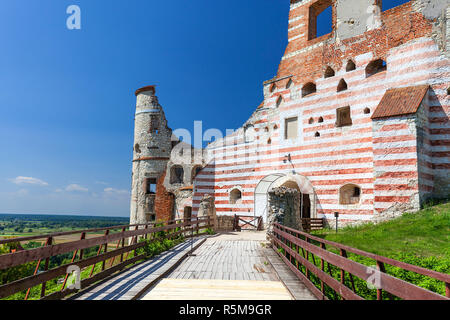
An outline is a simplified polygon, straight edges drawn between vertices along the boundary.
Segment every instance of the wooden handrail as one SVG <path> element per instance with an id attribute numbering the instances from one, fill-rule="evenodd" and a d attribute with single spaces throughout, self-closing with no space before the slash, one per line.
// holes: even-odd
<path id="1" fill-rule="evenodd" d="M 7 254 L 0 255 L 0 270 L 13 267 L 38 260 L 45 261 L 45 270 L 41 273 L 36 272 L 31 276 L 20 279 L 0 286 L 0 298 L 6 297 L 18 292 L 28 289 L 27 298 L 30 288 L 38 285 L 43 284 L 41 291 L 41 298 L 45 299 L 49 298 L 45 294 L 45 283 L 60 276 L 65 275 L 67 281 L 67 266 L 77 266 L 83 268 L 94 266 L 98 263 L 102 262 L 102 271 L 96 275 L 91 274 L 91 277 L 82 281 L 83 286 L 93 283 L 93 279 L 98 279 L 119 270 L 132 263 L 142 260 L 145 256 L 136 256 L 136 249 L 143 247 L 147 244 L 143 242 L 138 243 L 137 239 L 151 234 L 156 235 L 162 231 L 167 231 L 164 237 L 170 239 L 182 234 L 185 234 L 192 230 L 198 230 L 211 227 L 211 222 L 210 217 L 200 219 L 196 218 L 173 220 L 163 223 L 162 226 L 155 227 L 155 224 L 145 224 L 123 226 L 121 232 L 113 233 L 108 232 L 113 229 L 117 229 L 117 226 L 100 229 L 105 230 L 105 235 L 86 239 L 83 235 L 96 229 L 81 230 L 82 236 L 79 240 L 53 245 L 47 241 L 47 246 L 26 250 L 22 250 Z M 74 252 L 71 263 L 48 270 L 47 270 L 49 259 L 54 256 L 69 252 Z M 96 256 L 85 259 L 82 258 L 83 249 L 99 246 L 98 252 Z M 65 280 L 63 286 L 58 293 L 50 294 L 54 298 L 62 297 L 73 292 L 73 289 L 64 289 Z M 114 257 L 121 256 L 119 264 L 113 267 L 113 262 L 105 271 L 106 265 L 106 260 L 116 258 Z M 108 243 L 115 242 L 117 240 L 116 249 L 112 251 L 107 250 Z M 134 242 L 129 245 L 125 245 L 125 239 L 133 238 Z M 134 250 L 134 257 L 128 260 L 128 254 Z M 76 261 L 76 252 L 80 252 L 80 259 Z M 152 241 L 161 239 L 154 236 Z M 125 230 L 134 227 L 136 230 Z M 184 222 L 175 224 L 172 222 L 180 222 Z M 126 253 L 126 257 L 122 256 Z"/>
<path id="2" fill-rule="evenodd" d="M 345 250 L 352 253 L 370 258 L 376 261 L 378 261 L 410 271 L 434 278 L 441 281 L 446 282 L 450 282 L 450 275 L 443 274 L 436 271 L 413 265 L 400 261 L 382 256 L 378 255 L 355 248 L 321 238 L 298 230 L 283 226 L 279 224 L 275 224 L 282 228 L 289 231 L 302 236 L 323 244 L 330 245 L 336 248 Z"/>
<path id="3" fill-rule="evenodd" d="M 399 267 L 409 271 L 415 272 L 444 282 L 447 288 L 450 281 L 450 275 L 445 274 L 412 265 L 392 259 L 373 254 L 337 243 L 325 240 L 297 230 L 275 223 L 273 227 L 273 233 L 271 236 L 274 249 L 281 248 L 291 257 L 295 258 L 295 264 L 299 263 L 305 267 L 306 271 L 306 277 L 300 277 L 303 282 L 310 281 L 309 274 L 312 272 L 321 282 L 321 290 L 311 290 L 319 299 L 323 299 L 323 282 L 345 299 L 358 299 L 362 297 L 356 297 L 353 275 L 365 281 L 369 280 L 371 274 L 373 274 L 374 269 L 349 259 L 346 252 L 351 252 L 363 256 L 374 259 L 378 265 L 379 273 L 379 287 L 377 291 L 378 300 L 382 298 L 381 291 L 383 290 L 388 293 L 404 299 L 435 299 L 446 300 L 450 298 L 447 290 L 447 297 L 443 296 L 387 274 L 384 269 L 384 263 Z M 324 261 L 341 269 L 341 280 L 340 282 L 324 272 Z M 321 261 L 321 268 L 310 262 L 308 258 L 308 254 L 318 257 Z M 349 273 L 353 291 L 346 286 L 344 280 L 345 272 Z M 330 245 L 340 250 L 340 256 L 326 249 L 326 245 Z M 289 263 L 293 266 L 301 273 L 296 266 L 286 258 L 284 254 L 280 254 L 285 262 Z M 303 256 L 299 255 L 298 248 L 302 248 Z M 318 242 L 319 246 L 311 243 L 311 240 Z M 292 249 L 292 245 L 295 245 L 296 251 Z M 304 239 L 300 238 L 301 235 Z"/>
<path id="4" fill-rule="evenodd" d="M 20 237 L 4 239 L 0 239 L 0 245 L 2 244 L 22 242 L 34 240 L 39 239 L 46 239 L 50 237 L 54 238 L 57 237 L 70 235 L 82 233 L 90 233 L 108 230 L 113 230 L 125 228 L 153 226 L 159 223 L 149 223 L 147 224 L 138 224 L 120 225 L 107 227 L 79 230 L 52 233 L 48 234 Z M 177 220 L 171 220 L 163 223 L 170 224 L 186 220 L 184 219 L 175 219 Z"/>

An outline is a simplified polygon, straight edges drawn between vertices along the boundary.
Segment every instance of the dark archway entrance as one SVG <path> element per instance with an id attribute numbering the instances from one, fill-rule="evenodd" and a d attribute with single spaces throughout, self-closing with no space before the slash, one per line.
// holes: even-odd
<path id="1" fill-rule="evenodd" d="M 188 206 L 187 205 L 184 209 L 184 214 L 183 219 L 184 217 L 184 222 L 191 222 L 192 218 L 192 207 Z"/>
<path id="2" fill-rule="evenodd" d="M 309 194 L 301 194 L 300 211 L 300 217 L 303 218 L 311 218 L 311 203 Z"/>

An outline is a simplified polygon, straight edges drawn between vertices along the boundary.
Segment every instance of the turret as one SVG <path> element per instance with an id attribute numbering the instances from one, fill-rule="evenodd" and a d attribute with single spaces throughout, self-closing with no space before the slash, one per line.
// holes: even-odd
<path id="1" fill-rule="evenodd" d="M 156 220 L 155 204 L 156 192 L 156 186 L 161 176 L 165 171 L 167 163 L 169 160 L 172 147 L 171 143 L 172 131 L 167 125 L 167 120 L 155 94 L 155 86 L 149 86 L 138 89 L 135 93 L 137 98 L 135 118 L 135 127 L 133 151 L 132 190 L 130 211 L 130 224 L 151 222 Z"/>

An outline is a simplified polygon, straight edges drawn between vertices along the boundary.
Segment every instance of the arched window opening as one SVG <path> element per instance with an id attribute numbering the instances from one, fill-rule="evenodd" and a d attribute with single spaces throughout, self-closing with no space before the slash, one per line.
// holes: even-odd
<path id="1" fill-rule="evenodd" d="M 289 79 L 289 80 L 286 85 L 286 89 L 288 89 L 292 86 L 293 82 L 292 79 Z"/>
<path id="2" fill-rule="evenodd" d="M 184 183 L 184 171 L 183 167 L 179 166 L 174 166 L 171 168 L 170 175 L 170 183 L 173 184 L 180 184 Z"/>
<path id="3" fill-rule="evenodd" d="M 277 87 L 276 87 L 275 83 L 273 83 L 270 88 L 270 92 L 274 92 Z"/>
<path id="4" fill-rule="evenodd" d="M 320 133 L 318 132 L 316 132 L 315 135 L 315 137 L 320 137 Z"/>
<path id="5" fill-rule="evenodd" d="M 314 119 L 311 117 L 308 121 L 309 124 L 313 124 L 314 123 Z"/>
<path id="6" fill-rule="evenodd" d="M 364 110 L 364 114 L 370 114 L 370 109 L 366 107 Z"/>
<path id="7" fill-rule="evenodd" d="M 276 102 L 276 106 L 277 108 L 280 107 L 283 102 L 283 100 L 282 96 L 279 96 Z"/>
<path id="8" fill-rule="evenodd" d="M 233 204 L 239 204 L 241 202 L 242 198 L 242 194 L 240 190 L 238 189 L 233 189 L 230 193 L 230 203 Z"/>
<path id="9" fill-rule="evenodd" d="M 366 78 L 372 76 L 376 74 L 387 70 L 387 66 L 385 61 L 381 59 L 377 59 L 377 60 L 370 62 L 367 66 L 365 72 L 366 70 Z"/>
<path id="10" fill-rule="evenodd" d="M 339 92 L 344 91 L 348 89 L 348 86 L 345 80 L 343 79 L 341 79 L 339 83 L 337 88 L 337 92 Z"/>
<path id="11" fill-rule="evenodd" d="M 319 123 L 323 123 L 324 121 L 323 117 L 319 117 L 318 121 Z"/>
<path id="12" fill-rule="evenodd" d="M 271 144 L 272 142 L 273 141 L 269 138 L 267 142 L 267 144 Z"/>
<path id="13" fill-rule="evenodd" d="M 339 194 L 339 198 L 340 204 L 344 205 L 357 204 L 360 202 L 361 192 L 361 188 L 358 186 L 354 184 L 347 184 L 340 188 Z"/>
<path id="14" fill-rule="evenodd" d="M 317 91 L 316 86 L 317 85 L 311 82 L 310 82 L 306 84 L 305 84 L 302 89 L 302 97 L 305 97 L 316 92 Z"/>
<path id="15" fill-rule="evenodd" d="M 192 170 L 191 179 L 192 181 L 191 182 L 193 183 L 195 179 L 198 174 L 202 169 L 202 167 L 200 166 L 195 166 Z"/>
<path id="16" fill-rule="evenodd" d="M 354 62 L 351 60 L 349 60 L 346 66 L 346 72 L 350 72 L 351 71 L 356 70 L 356 66 Z"/>
<path id="17" fill-rule="evenodd" d="M 335 72 L 329 65 L 326 69 L 324 74 L 324 78 L 329 78 L 335 76 Z"/>

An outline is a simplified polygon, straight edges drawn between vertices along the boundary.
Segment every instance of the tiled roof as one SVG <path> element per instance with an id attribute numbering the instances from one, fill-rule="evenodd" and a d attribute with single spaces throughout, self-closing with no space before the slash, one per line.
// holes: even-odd
<path id="1" fill-rule="evenodd" d="M 403 115 L 412 114 L 416 113 L 426 94 L 429 88 L 429 85 L 418 85 L 420 86 L 415 86 L 400 88 L 388 89 L 371 117 L 372 119 L 396 116 Z"/>

